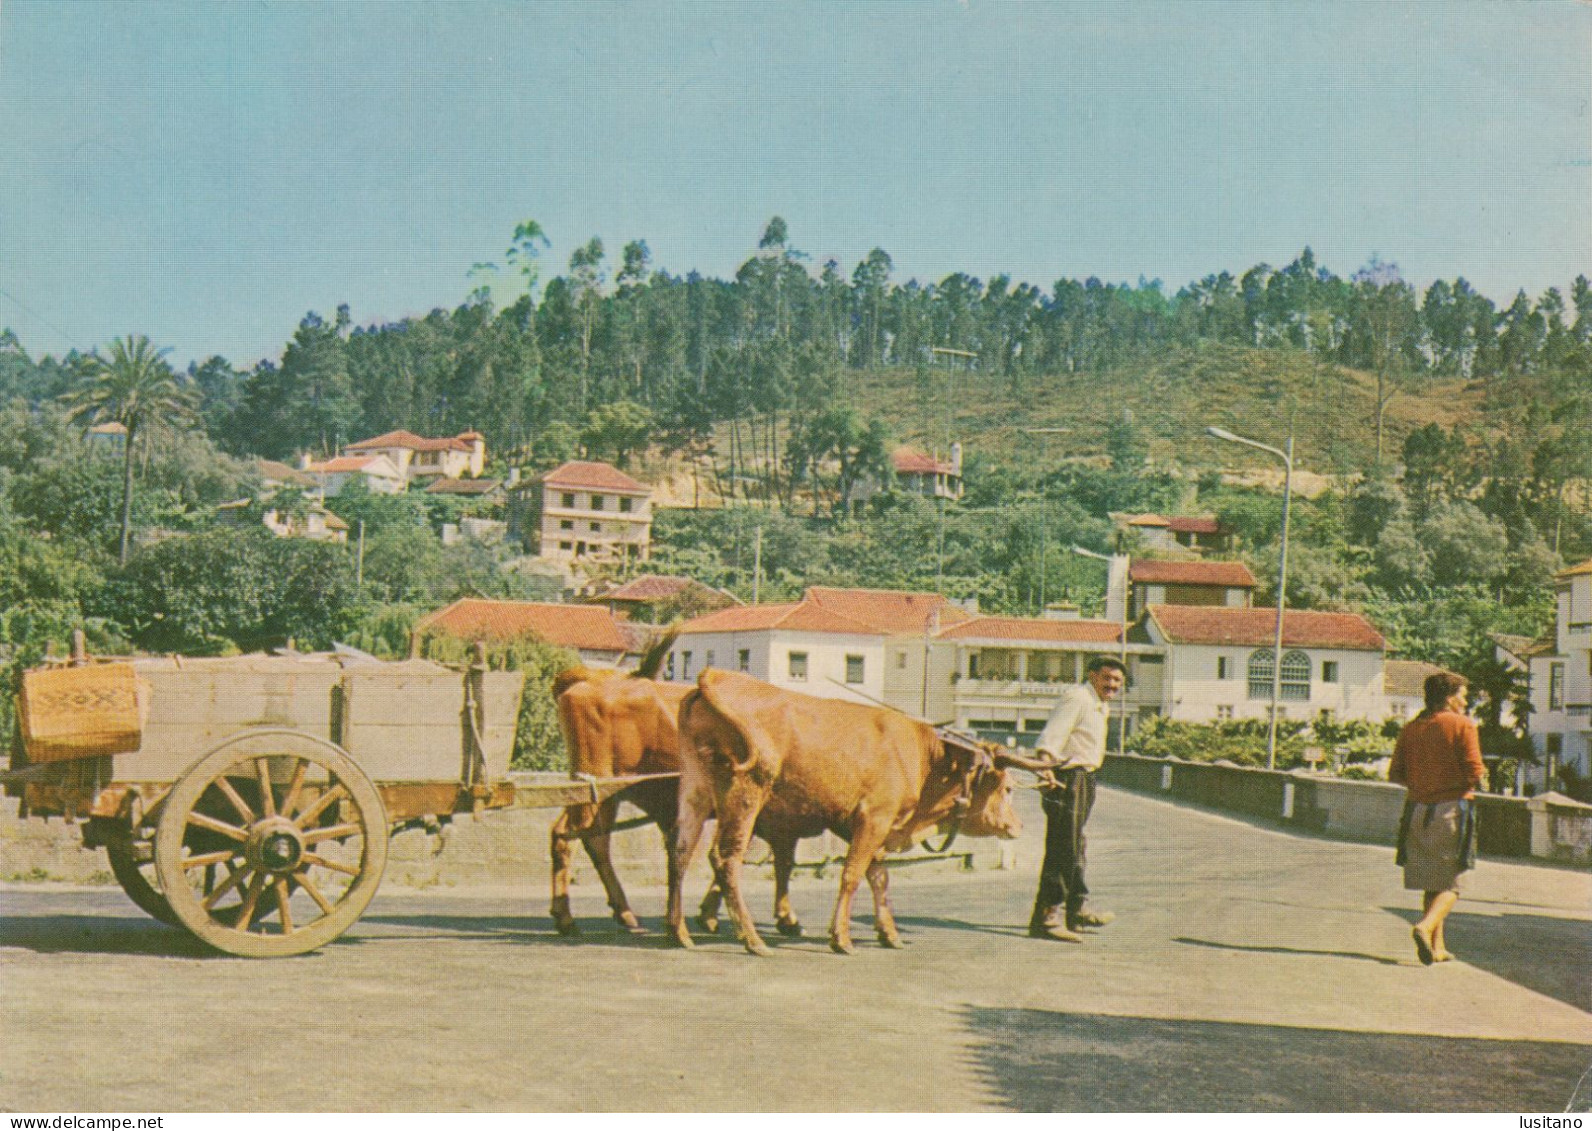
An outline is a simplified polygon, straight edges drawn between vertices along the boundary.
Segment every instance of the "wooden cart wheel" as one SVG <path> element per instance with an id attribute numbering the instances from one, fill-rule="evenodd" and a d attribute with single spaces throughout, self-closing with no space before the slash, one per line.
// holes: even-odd
<path id="1" fill-rule="evenodd" d="M 126 825 L 118 825 L 106 835 L 104 843 L 112 872 L 125 893 L 140 909 L 160 921 L 173 926 L 182 925 L 158 887 L 152 843 L 147 834 L 141 839 Z"/>
<path id="2" fill-rule="evenodd" d="M 241 957 L 273 957 L 305 953 L 336 939 L 358 919 L 379 886 L 388 850 L 388 823 L 379 794 L 361 769 L 334 744 L 297 730 L 267 729 L 241 732 L 208 753 L 181 778 L 165 799 L 155 838 L 155 864 L 165 898 L 178 921 L 208 945 Z"/>

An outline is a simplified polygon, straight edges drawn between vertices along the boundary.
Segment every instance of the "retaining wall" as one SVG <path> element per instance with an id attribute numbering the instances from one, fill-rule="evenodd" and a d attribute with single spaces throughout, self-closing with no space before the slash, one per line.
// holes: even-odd
<path id="1" fill-rule="evenodd" d="M 1297 771 L 1272 771 L 1221 763 L 1199 763 L 1125 755 L 1108 755 L 1100 775 L 1104 782 L 1135 791 L 1172 797 L 1216 809 L 1265 819 L 1345 839 L 1393 845 L 1405 795 L 1403 787 L 1385 782 L 1350 780 Z M 1592 807 L 1554 793 L 1528 798 L 1483 794 L 1477 796 L 1479 851 L 1492 856 L 1535 858 L 1578 864 L 1592 863 Z"/>

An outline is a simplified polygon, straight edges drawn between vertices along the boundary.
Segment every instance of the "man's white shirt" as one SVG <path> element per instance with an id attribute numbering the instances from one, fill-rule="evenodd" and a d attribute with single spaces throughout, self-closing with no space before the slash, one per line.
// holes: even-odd
<path id="1" fill-rule="evenodd" d="M 1053 710 L 1036 744 L 1036 750 L 1059 767 L 1097 770 L 1103 762 L 1109 717 L 1109 704 L 1100 698 L 1092 683 L 1086 682 L 1067 688 Z"/>

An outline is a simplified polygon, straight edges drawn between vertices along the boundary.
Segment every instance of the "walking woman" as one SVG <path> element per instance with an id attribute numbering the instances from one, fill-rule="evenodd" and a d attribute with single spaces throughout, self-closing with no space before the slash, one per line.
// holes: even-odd
<path id="1" fill-rule="evenodd" d="M 1389 780 L 1406 786 L 1407 794 L 1399 835 L 1397 862 L 1403 865 L 1404 888 L 1423 892 L 1423 916 L 1412 929 L 1412 937 L 1422 965 L 1452 960 L 1444 940 L 1444 921 L 1458 900 L 1460 875 L 1475 865 L 1474 792 L 1486 779 L 1475 722 L 1465 715 L 1467 683 L 1459 676 L 1439 671 L 1424 682 L 1425 709 L 1400 732 L 1389 770 Z"/>

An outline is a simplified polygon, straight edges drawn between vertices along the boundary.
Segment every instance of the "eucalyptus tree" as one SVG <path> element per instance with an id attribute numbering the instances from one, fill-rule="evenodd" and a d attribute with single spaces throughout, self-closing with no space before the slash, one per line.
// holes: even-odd
<path id="1" fill-rule="evenodd" d="M 87 384 L 69 395 L 67 402 L 72 418 L 80 422 L 120 424 L 124 428 L 122 497 L 118 560 L 124 565 L 128 558 L 134 486 L 134 462 L 137 442 L 160 425 L 187 419 L 193 414 L 193 396 L 178 380 L 165 358 L 170 349 L 156 349 L 145 335 L 130 335 L 112 341 L 107 357 L 91 356 L 87 366 Z"/>

